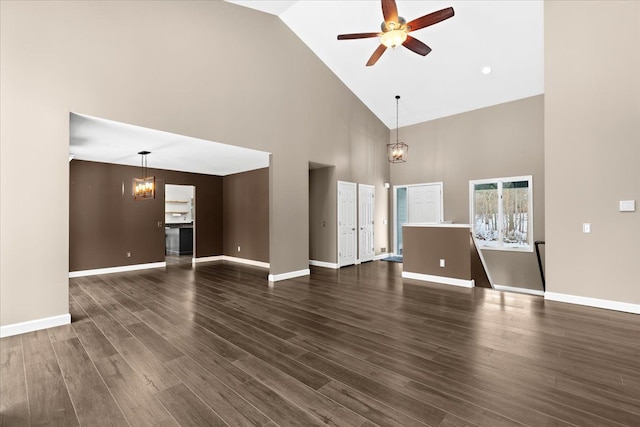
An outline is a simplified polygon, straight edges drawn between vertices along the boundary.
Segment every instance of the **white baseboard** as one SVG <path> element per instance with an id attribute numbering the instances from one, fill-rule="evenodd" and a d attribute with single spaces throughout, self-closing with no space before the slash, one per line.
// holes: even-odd
<path id="1" fill-rule="evenodd" d="M 275 274 L 269 274 L 268 279 L 269 282 L 274 282 L 288 279 L 310 275 L 310 269 L 304 269 L 301 270 L 289 272 L 273 275 Z"/>
<path id="2" fill-rule="evenodd" d="M 7 325 L 0 327 L 0 338 L 2 338 L 50 328 L 65 325 L 71 323 L 71 317 L 68 313 L 62 315 L 39 319 L 13 324 Z"/>
<path id="3" fill-rule="evenodd" d="M 388 257 L 394 255 L 390 253 L 382 253 L 374 256 L 374 260 L 381 260 Z"/>
<path id="4" fill-rule="evenodd" d="M 471 288 L 475 286 L 475 282 L 472 278 L 471 280 L 459 279 L 449 277 L 439 276 L 417 273 L 402 271 L 402 277 L 412 279 L 437 283 L 458 286 L 462 287 Z"/>
<path id="5" fill-rule="evenodd" d="M 547 300 L 562 302 L 580 305 L 606 309 L 625 312 L 636 314 L 640 314 L 640 304 L 636 304 L 607 300 L 558 293 L 550 292 L 545 292 L 544 297 Z"/>
<path id="6" fill-rule="evenodd" d="M 105 268 L 87 270 L 75 271 L 69 272 L 69 278 L 73 278 L 80 277 L 97 275 L 102 274 L 107 274 L 140 270 L 158 268 L 166 268 L 166 262 L 157 262 L 155 263 L 149 263 Z"/>
<path id="7" fill-rule="evenodd" d="M 212 256 L 195 258 L 191 259 L 193 264 L 205 262 L 220 261 L 228 261 L 243 264 L 255 266 L 269 269 L 271 264 L 264 262 L 247 259 L 222 255 L 217 256 Z"/>
<path id="8" fill-rule="evenodd" d="M 223 256 L 221 255 L 217 255 L 219 256 L 212 256 L 202 257 L 192 258 L 192 263 L 194 264 L 198 263 L 207 262 L 218 261 L 223 260 Z"/>
<path id="9" fill-rule="evenodd" d="M 270 263 L 253 260 L 234 257 L 223 255 L 222 260 L 249 265 L 265 268 L 267 269 L 270 268 Z"/>
<path id="10" fill-rule="evenodd" d="M 333 269 L 338 269 L 339 267 L 338 263 L 333 263 L 321 261 L 313 260 L 309 260 L 309 265 L 314 266 Z"/>
<path id="11" fill-rule="evenodd" d="M 493 286 L 495 290 L 512 292 L 533 295 L 540 296 L 544 296 L 544 292 L 545 291 L 532 289 L 516 287 L 506 286 L 495 284 Z"/>

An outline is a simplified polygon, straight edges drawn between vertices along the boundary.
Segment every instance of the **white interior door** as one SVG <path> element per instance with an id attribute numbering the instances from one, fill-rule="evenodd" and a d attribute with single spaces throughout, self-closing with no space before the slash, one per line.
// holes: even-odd
<path id="1" fill-rule="evenodd" d="M 394 225 L 393 229 L 394 253 L 401 256 L 403 252 L 402 225 L 409 223 L 439 222 L 443 220 L 443 205 L 442 182 L 434 183 L 394 186 Z"/>
<path id="2" fill-rule="evenodd" d="M 339 267 L 355 264 L 356 260 L 357 235 L 356 230 L 356 217 L 357 213 L 356 198 L 356 183 L 338 181 L 338 263 Z"/>
<path id="3" fill-rule="evenodd" d="M 408 186 L 408 223 L 428 223 L 439 222 L 442 220 L 441 215 L 441 184 L 428 184 L 424 185 Z"/>
<path id="4" fill-rule="evenodd" d="M 358 184 L 359 202 L 358 208 L 359 214 L 359 258 L 360 262 L 372 261 L 375 255 L 374 244 L 374 235 L 375 187 L 370 185 Z"/>

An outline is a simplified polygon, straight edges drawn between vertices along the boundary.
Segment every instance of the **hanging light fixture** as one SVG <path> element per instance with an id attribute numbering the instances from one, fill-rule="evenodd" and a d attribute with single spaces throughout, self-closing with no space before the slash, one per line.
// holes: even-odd
<path id="1" fill-rule="evenodd" d="M 406 162 L 407 157 L 408 153 L 408 145 L 403 142 L 399 142 L 398 133 L 398 103 L 400 98 L 399 94 L 395 96 L 396 102 L 396 142 L 391 144 L 387 144 L 388 157 L 389 163 L 397 163 Z"/>
<path id="2" fill-rule="evenodd" d="M 134 200 L 140 200 L 155 199 L 155 176 L 147 177 L 147 160 L 146 156 L 151 153 L 148 151 L 141 151 L 137 153 L 141 156 L 141 162 L 142 178 L 133 178 L 133 194 Z"/>

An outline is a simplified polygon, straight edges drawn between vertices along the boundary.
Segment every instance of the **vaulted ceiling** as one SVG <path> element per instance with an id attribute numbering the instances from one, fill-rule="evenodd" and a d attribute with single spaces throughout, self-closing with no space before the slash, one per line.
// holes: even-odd
<path id="1" fill-rule="evenodd" d="M 274 1 L 260 0 L 226 0 L 233 3 L 276 15 L 361 99 L 363 103 L 391 129 L 396 128 L 396 113 L 395 96 L 400 94 L 399 111 L 399 125 L 404 126 L 477 109 L 540 94 L 544 92 L 544 74 L 543 1 L 515 0 L 508 1 L 454 0 L 447 1 L 433 0 L 396 0 L 398 13 L 408 21 L 447 7 L 453 7 L 456 16 L 410 34 L 433 49 L 427 56 L 422 57 L 402 47 L 387 50 L 373 67 L 365 67 L 366 62 L 380 43 L 378 38 L 337 41 L 337 34 L 379 31 L 383 20 L 380 0 L 329 1 L 325 0 Z M 490 74 L 482 74 L 485 67 L 491 67 Z"/>
<path id="2" fill-rule="evenodd" d="M 540 94 L 544 91 L 543 36 L 543 0 L 484 1 L 480 0 L 396 0 L 398 11 L 407 21 L 447 7 L 453 7 L 456 16 L 410 34 L 433 48 L 427 56 L 420 56 L 402 47 L 387 50 L 374 66 L 366 68 L 365 63 L 379 44 L 378 38 L 337 41 L 338 34 L 378 31 L 383 20 L 380 0 L 276 0 L 225 0 L 231 3 L 256 9 L 279 17 L 389 129 L 396 129 L 396 95 L 400 96 L 398 122 L 401 127 Z M 140 159 L 126 142 L 136 137 L 137 145 L 153 152 L 149 165 L 153 167 L 219 175 L 223 175 L 268 166 L 268 154 L 85 116 L 73 114 L 71 119 L 70 152 L 78 159 L 139 166 Z M 233 162 L 200 162 L 204 159 L 237 159 Z M 189 144 L 190 149 L 176 151 L 173 147 Z M 192 153 L 188 160 L 182 158 L 185 152 Z M 486 67 L 492 68 L 488 75 L 481 71 Z"/>

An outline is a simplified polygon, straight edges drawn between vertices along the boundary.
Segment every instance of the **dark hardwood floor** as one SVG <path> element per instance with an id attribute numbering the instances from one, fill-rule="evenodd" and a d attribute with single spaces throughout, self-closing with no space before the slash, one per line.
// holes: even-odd
<path id="1" fill-rule="evenodd" d="M 567 426 L 640 426 L 640 316 L 546 301 L 540 297 L 422 283 L 400 278 L 401 264 L 377 261 L 339 270 L 312 268 L 312 276 L 280 282 L 268 288 L 266 270 L 223 262 L 170 265 L 164 269 L 70 279 L 71 325 L 0 339 L 1 367 L 1 425 L 119 425 L 310 426 L 326 424 L 340 426 Z"/>

